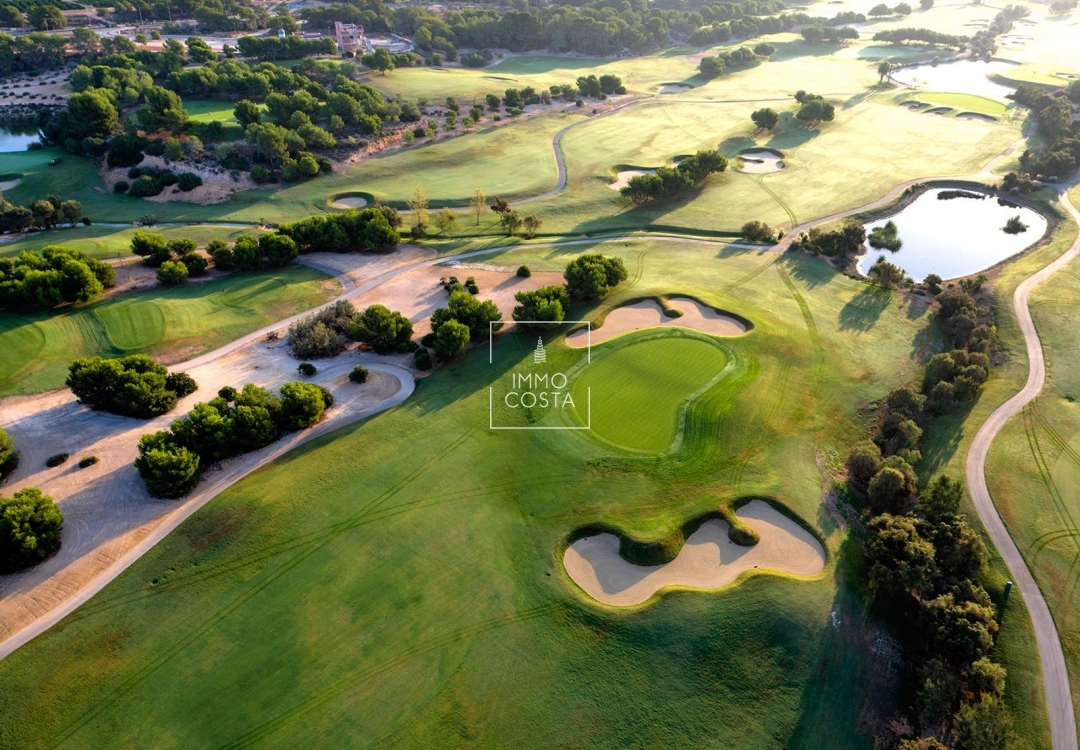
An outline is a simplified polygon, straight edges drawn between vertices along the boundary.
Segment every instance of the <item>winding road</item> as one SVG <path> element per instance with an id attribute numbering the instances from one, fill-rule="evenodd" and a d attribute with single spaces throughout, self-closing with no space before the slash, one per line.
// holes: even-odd
<path id="1" fill-rule="evenodd" d="M 994 504 L 987 486 L 985 472 L 987 455 L 995 438 L 1008 421 L 1039 395 L 1045 383 L 1046 369 L 1043 349 L 1029 309 L 1029 295 L 1035 287 L 1068 264 L 1080 254 L 1080 236 L 1071 247 L 1055 260 L 1026 279 L 1016 288 L 1013 298 L 1013 308 L 1025 340 L 1029 365 L 1028 379 L 1022 389 L 993 412 L 981 426 L 971 444 L 966 458 L 965 471 L 973 502 L 983 524 L 1010 571 L 1030 613 L 1040 656 L 1050 722 L 1053 750 L 1077 750 L 1077 731 L 1067 666 L 1059 635 L 1052 614 L 1019 549 L 1011 537 Z M 1074 179 L 1059 190 L 1062 205 L 1080 226 L 1080 211 L 1069 201 L 1068 190 L 1078 181 Z"/>

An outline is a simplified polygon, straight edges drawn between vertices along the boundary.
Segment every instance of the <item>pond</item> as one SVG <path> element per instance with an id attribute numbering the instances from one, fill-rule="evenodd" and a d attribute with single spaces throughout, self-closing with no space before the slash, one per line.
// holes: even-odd
<path id="1" fill-rule="evenodd" d="M 938 199 L 946 189 L 931 189 L 920 196 L 896 215 L 866 224 L 867 233 L 891 220 L 897 225 L 902 247 L 898 252 L 872 249 L 856 263 L 859 272 L 865 274 L 880 255 L 902 268 L 918 282 L 931 272 L 945 279 L 969 275 L 990 267 L 1022 251 L 1040 239 L 1047 229 L 1047 221 L 1042 215 L 1026 207 L 1000 204 L 998 198 L 981 193 L 964 192 L 969 195 L 985 195 L 985 198 L 964 197 Z M 1017 215 L 1027 227 L 1026 231 L 1016 234 L 1007 234 L 1003 229 L 1008 221 Z"/>
<path id="2" fill-rule="evenodd" d="M 24 151 L 29 143 L 39 140 L 39 134 L 37 128 L 32 127 L 26 128 L 10 128 L 6 126 L 0 126 L 0 153 L 5 152 L 9 152 Z"/>
<path id="3" fill-rule="evenodd" d="M 989 76 L 1017 67 L 1015 63 L 996 61 L 961 60 L 956 62 L 934 64 L 930 63 L 901 68 L 894 71 L 891 76 L 896 82 L 921 89 L 944 92 L 963 93 L 999 99 L 1003 99 L 1015 89 L 990 80 Z"/>

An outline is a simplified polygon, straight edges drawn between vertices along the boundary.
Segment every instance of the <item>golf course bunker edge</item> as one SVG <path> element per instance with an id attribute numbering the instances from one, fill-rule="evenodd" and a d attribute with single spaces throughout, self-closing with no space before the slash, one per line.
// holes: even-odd
<path id="1" fill-rule="evenodd" d="M 756 147 L 739 152 L 736 163 L 739 171 L 752 174 L 777 172 L 786 168 L 783 154 L 773 149 Z"/>
<path id="2" fill-rule="evenodd" d="M 682 313 L 676 317 L 669 317 L 655 299 L 645 299 L 613 309 L 608 313 L 601 326 L 590 330 L 582 328 L 566 336 L 566 345 L 572 348 L 580 348 L 601 343 L 623 334 L 648 328 L 669 326 L 693 329 L 713 336 L 732 337 L 745 334 L 752 326 L 747 322 L 717 310 L 689 297 L 671 297 L 668 301 L 669 307 Z"/>
<path id="3" fill-rule="evenodd" d="M 638 565 L 628 561 L 620 553 L 620 538 L 612 533 L 603 533 L 579 538 L 568 546 L 563 555 L 563 564 L 568 575 L 585 593 L 601 603 L 613 606 L 633 606 L 646 602 L 662 589 L 676 587 L 710 591 L 732 584 L 745 571 L 757 570 L 811 578 L 823 572 L 826 561 L 824 549 L 815 537 L 798 523 L 763 500 L 752 500 L 735 512 L 736 516 L 758 534 L 759 540 L 754 546 L 742 546 L 729 539 L 727 522 L 716 517 L 707 520 L 689 536 L 674 559 L 661 565 Z"/>

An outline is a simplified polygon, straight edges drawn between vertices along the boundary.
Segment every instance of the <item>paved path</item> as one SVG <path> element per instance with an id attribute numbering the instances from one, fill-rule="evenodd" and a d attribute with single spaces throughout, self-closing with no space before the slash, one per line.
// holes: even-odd
<path id="1" fill-rule="evenodd" d="M 1022 389 L 990 415 L 977 432 L 968 452 L 965 465 L 966 477 L 975 507 L 992 541 L 1004 559 L 1030 613 L 1039 651 L 1049 715 L 1053 750 L 1077 750 L 1077 731 L 1066 661 L 1052 614 L 1022 555 L 1003 522 L 990 496 L 985 477 L 985 464 L 992 442 L 1008 421 L 1039 395 L 1046 378 L 1045 360 L 1040 340 L 1029 309 L 1029 296 L 1034 287 L 1064 267 L 1080 254 L 1080 237 L 1071 247 L 1054 261 L 1023 281 L 1014 292 L 1013 307 L 1026 343 L 1029 366 L 1028 378 Z M 1060 191 L 1063 206 L 1079 226 L 1080 212 L 1069 200 L 1068 188 L 1077 183 L 1075 179 Z"/>

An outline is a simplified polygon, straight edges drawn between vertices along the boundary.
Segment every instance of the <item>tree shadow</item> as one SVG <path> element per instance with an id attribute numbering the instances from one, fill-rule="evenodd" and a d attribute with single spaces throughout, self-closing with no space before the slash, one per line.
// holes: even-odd
<path id="1" fill-rule="evenodd" d="M 833 281 L 838 274 L 828 263 L 821 259 L 789 251 L 783 255 L 779 262 L 790 272 L 793 277 L 800 281 L 812 290 L 819 288 Z"/>
<path id="2" fill-rule="evenodd" d="M 639 205 L 635 205 L 623 199 L 617 204 L 614 211 L 606 216 L 592 218 L 576 225 L 572 231 L 588 236 L 598 232 L 608 232 L 621 229 L 631 230 L 650 229 L 654 231 L 685 231 L 676 227 L 671 227 L 658 223 L 658 220 L 670 213 L 679 210 L 697 198 L 704 189 L 705 185 L 701 184 L 683 193 Z M 703 232 L 703 234 L 713 234 L 717 236 L 727 236 L 717 232 Z"/>
<path id="3" fill-rule="evenodd" d="M 933 429 L 929 434 L 930 439 L 924 440 L 921 446 L 923 457 L 917 468 L 919 476 L 928 477 L 933 476 L 946 467 L 955 455 L 965 436 L 964 427 L 966 419 L 974 406 L 974 402 L 953 413 L 937 417 L 934 422 Z"/>
<path id="4" fill-rule="evenodd" d="M 873 328 L 882 314 L 889 306 L 892 299 L 892 291 L 879 287 L 866 285 L 862 290 L 844 305 L 839 314 L 839 330 L 865 332 Z"/>
<path id="5" fill-rule="evenodd" d="M 735 136 L 724 139 L 718 146 L 718 150 L 725 154 L 730 158 L 742 151 L 757 146 L 756 142 L 753 138 L 746 136 Z"/>
<path id="6" fill-rule="evenodd" d="M 781 112 L 780 117 L 780 122 L 765 146 L 781 150 L 795 148 L 808 142 L 819 135 L 821 131 L 819 127 L 807 127 L 797 120 L 792 112 Z"/>
<path id="7" fill-rule="evenodd" d="M 769 58 L 771 62 L 781 62 L 806 57 L 823 57 L 832 55 L 844 47 L 844 45 L 836 44 L 812 44 L 799 40 L 777 45 L 777 49 Z"/>

